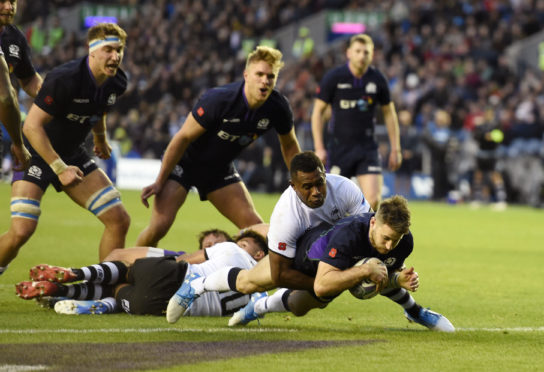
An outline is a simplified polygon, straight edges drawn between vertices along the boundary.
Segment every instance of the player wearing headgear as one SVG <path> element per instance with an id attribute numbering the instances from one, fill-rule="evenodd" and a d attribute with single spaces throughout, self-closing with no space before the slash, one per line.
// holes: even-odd
<path id="1" fill-rule="evenodd" d="M 22 170 L 28 168 L 30 160 L 30 154 L 23 142 L 21 123 L 21 117 L 17 97 L 17 93 L 11 83 L 10 76 L 11 72 L 17 78 L 20 86 L 30 97 L 35 97 L 41 86 L 42 82 L 41 76 L 35 70 L 30 59 L 30 49 L 23 33 L 12 23 L 17 10 L 17 0 L 0 0 L 0 120 L 4 125 L 12 141 L 11 150 L 13 156 L 14 170 Z M 2 134 L 0 130 L 0 165 L 2 162 Z"/>
<path id="2" fill-rule="evenodd" d="M 92 130 L 94 143 L 94 153 L 101 158 L 109 158 L 111 150 L 106 138 L 106 113 L 126 89 L 127 77 L 120 67 L 125 47 L 126 33 L 117 24 L 103 23 L 90 28 L 87 35 L 89 50 L 88 56 L 69 62 L 54 69 L 48 74 L 29 112 L 23 131 L 28 140 L 32 157 L 28 171 L 14 173 L 11 203 L 11 224 L 9 230 L 0 237 L 0 266 L 5 267 L 17 254 L 19 249 L 35 231 L 41 211 L 40 201 L 48 186 L 52 183 L 57 191 L 64 191 L 78 204 L 96 215 L 105 226 L 99 248 L 99 258 L 103 259 L 113 248 L 124 247 L 126 234 L 131 221 L 120 199 L 120 195 L 103 171 L 98 168 L 82 146 L 86 137 Z"/>
<path id="3" fill-rule="evenodd" d="M 165 151 L 160 171 L 154 183 L 144 188 L 141 195 L 142 201 L 147 208 L 149 197 L 155 195 L 150 223 L 139 235 L 136 244 L 142 246 L 156 246 L 172 225 L 179 209 L 184 203 L 191 187 L 196 187 L 202 200 L 209 200 L 217 210 L 232 222 L 240 229 L 263 222 L 256 210 L 252 200 L 240 176 L 234 166 L 233 161 L 242 150 L 273 127 L 277 133 L 285 163 L 289 164 L 292 158 L 300 149 L 294 130 L 293 115 L 288 102 L 278 91 L 274 90 L 280 69 L 283 65 L 281 51 L 272 48 L 259 45 L 247 58 L 243 81 L 236 82 L 209 90 L 201 97 L 188 116 L 184 124 L 171 140 Z"/>

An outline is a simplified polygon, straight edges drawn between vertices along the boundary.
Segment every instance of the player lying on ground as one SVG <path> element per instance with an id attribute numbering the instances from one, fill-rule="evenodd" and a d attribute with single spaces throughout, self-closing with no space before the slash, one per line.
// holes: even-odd
<path id="1" fill-rule="evenodd" d="M 413 237 L 409 230 L 410 222 L 410 213 L 405 199 L 397 195 L 383 201 L 378 212 L 347 217 L 334 225 L 322 224 L 306 232 L 297 242 L 297 247 L 293 268 L 315 279 L 312 291 L 300 290 L 280 289 L 272 296 L 253 300 L 243 309 L 235 314 L 228 325 L 245 324 L 260 317 L 267 312 L 278 312 L 289 311 L 298 316 L 304 315 L 313 308 L 324 308 L 333 299 L 346 289 L 351 288 L 364 279 L 368 279 L 376 283 L 381 294 L 404 306 L 406 318 L 433 330 L 450 332 L 454 331 L 453 325 L 444 316 L 419 306 L 407 291 L 415 291 L 419 285 L 419 277 L 413 268 L 403 269 L 404 262 L 413 249 Z M 180 291 L 187 295 L 190 310 L 191 299 L 196 299 L 203 286 L 209 288 L 207 279 L 203 283 L 195 278 L 194 283 L 185 281 Z M 353 268 L 357 262 L 366 257 L 378 257 L 388 268 L 370 262 Z"/>
<path id="2" fill-rule="evenodd" d="M 281 287 L 311 290 L 313 286 L 313 278 L 293 268 L 297 239 L 306 231 L 324 222 L 331 224 L 346 216 L 368 212 L 370 207 L 359 188 L 347 178 L 335 175 L 325 174 L 323 164 L 313 152 L 307 151 L 294 156 L 290 165 L 291 186 L 286 189 L 275 206 L 271 217 L 269 230 L 267 234 L 270 254 L 251 270 L 244 270 L 233 267 L 221 269 L 206 278 L 206 288 L 203 287 L 204 277 L 193 284 L 202 288 L 196 290 L 197 296 L 205 290 L 214 291 L 224 291 L 233 290 L 247 294 L 265 291 L 274 288 Z M 188 306 L 184 298 L 189 298 L 183 293 L 178 293 L 172 299 L 167 311 L 168 318 L 175 321 Z"/>
<path id="3" fill-rule="evenodd" d="M 129 249 L 114 249 L 103 261 L 121 261 L 127 264 L 133 264 L 136 259 L 148 257 L 179 256 L 186 253 L 185 251 L 176 251 L 152 247 L 133 247 Z M 199 245 L 198 248 L 200 250 L 211 247 L 216 244 L 222 242 L 233 242 L 233 240 L 227 232 L 219 229 L 210 229 L 201 232 L 198 236 Z"/>
<path id="4" fill-rule="evenodd" d="M 16 284 L 16 292 L 23 300 L 45 296 L 65 297 L 72 300 L 57 301 L 54 308 L 58 313 L 69 314 L 111 313 L 122 310 L 131 314 L 164 315 L 168 301 L 182 281 L 186 280 L 195 275 L 205 275 L 221 267 L 234 265 L 250 268 L 266 255 L 267 249 L 265 238 L 253 231 L 246 231 L 237 237 L 236 242 L 223 242 L 196 252 L 179 256 L 150 257 L 137 259 L 132 265 L 120 261 L 106 262 L 77 269 L 70 269 L 44 265 L 39 265 L 31 269 L 30 276 L 35 281 L 27 281 Z M 192 316 L 221 316 L 230 315 L 248 303 L 249 295 L 233 292 L 229 293 L 210 293 L 195 302 L 195 307 L 185 315 Z M 65 285 L 60 283 L 84 281 L 80 283 Z"/>

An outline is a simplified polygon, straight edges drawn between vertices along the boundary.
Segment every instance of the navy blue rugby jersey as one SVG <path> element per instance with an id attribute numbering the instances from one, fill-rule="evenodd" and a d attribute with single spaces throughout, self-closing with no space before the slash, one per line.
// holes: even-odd
<path id="1" fill-rule="evenodd" d="M 206 92 L 193 108 L 192 113 L 196 121 L 206 129 L 205 133 L 195 141 L 189 145 L 180 163 L 213 167 L 229 163 L 237 157 L 241 151 L 269 129 L 274 128 L 278 134 L 288 134 L 294 124 L 292 111 L 286 98 L 277 91 L 273 91 L 265 103 L 255 110 L 250 110 L 244 93 L 244 82 L 241 81 L 214 88 Z"/>
<path id="2" fill-rule="evenodd" d="M 412 233 L 405 234 L 396 247 L 385 255 L 378 252 L 371 244 L 368 236 L 369 230 L 370 220 L 376 213 L 365 213 L 344 218 L 338 222 L 323 236 L 314 242 L 308 252 L 308 258 L 325 262 L 341 270 L 344 270 L 353 266 L 360 260 L 367 257 L 376 257 L 383 261 L 386 265 L 389 272 L 399 269 L 403 264 L 405 260 L 412 252 L 414 243 Z"/>
<path id="3" fill-rule="evenodd" d="M 31 61 L 31 53 L 26 38 L 16 26 L 12 25 L 6 25 L 0 35 L 0 45 L 9 68 L 10 73 L 13 73 L 18 79 L 23 80 L 34 75 L 36 71 Z"/>
<path id="4" fill-rule="evenodd" d="M 351 145 L 352 144 L 375 144 L 374 133 L 375 115 L 376 107 L 390 104 L 390 93 L 387 80 L 380 71 L 370 66 L 361 78 L 356 78 L 349 69 L 348 64 L 346 64 L 332 69 L 326 73 L 319 86 L 317 97 L 332 106 L 333 112 L 328 130 L 332 135 L 335 143 Z"/>
<path id="5" fill-rule="evenodd" d="M 127 78 L 124 72 L 119 68 L 115 77 L 110 78 L 98 88 L 87 62 L 87 57 L 83 57 L 57 67 L 48 73 L 34 103 L 43 110 L 53 116 L 53 120 L 45 125 L 45 130 L 54 148 L 61 156 L 70 154 L 81 146 L 92 128 L 102 117 L 104 113 L 109 111 L 115 103 L 118 97 L 125 92 L 127 85 Z"/>

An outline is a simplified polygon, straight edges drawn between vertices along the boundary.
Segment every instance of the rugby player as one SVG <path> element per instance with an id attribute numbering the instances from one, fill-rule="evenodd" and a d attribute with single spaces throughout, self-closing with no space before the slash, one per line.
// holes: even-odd
<path id="1" fill-rule="evenodd" d="M 11 83 L 10 73 L 14 74 L 23 90 L 31 97 L 35 97 L 42 84 L 42 78 L 35 70 L 31 61 L 30 49 L 23 33 L 12 23 L 17 10 L 17 0 L 0 0 L 0 120 L 4 125 L 12 141 L 11 150 L 13 157 L 13 169 L 18 171 L 28 168 L 30 160 L 30 154 L 23 142 L 21 123 L 21 117 L 17 97 L 17 93 Z M 0 165 L 2 162 L 2 134 L 0 130 Z"/>
<path id="2" fill-rule="evenodd" d="M 253 231 L 247 231 L 236 237 L 236 243 L 225 241 L 192 253 L 179 256 L 155 257 L 138 259 L 132 264 L 120 261 L 108 261 L 78 269 L 71 269 L 45 265 L 39 265 L 31 269 L 30 274 L 33 282 L 26 281 L 16 284 L 16 292 L 23 300 L 44 296 L 61 296 L 75 299 L 58 301 L 55 305 L 55 311 L 64 314 L 98 314 L 116 312 L 122 310 L 131 314 L 139 314 L 164 315 L 168 301 L 183 281 L 195 275 L 206 275 L 224 266 L 236 266 L 248 269 L 252 267 L 267 254 L 267 246 L 264 237 Z M 192 308 L 184 315 L 191 316 L 221 316 L 230 315 L 247 304 L 250 296 L 235 292 L 210 292 L 195 301 Z M 86 282 L 69 285 L 59 284 L 83 280 Z"/>
<path id="3" fill-rule="evenodd" d="M 291 186 L 282 194 L 272 213 L 268 235 L 269 257 L 262 260 L 257 266 L 250 270 L 242 270 L 238 268 L 224 268 L 205 278 L 198 278 L 192 281 L 191 285 L 182 287 L 171 300 L 167 311 L 181 315 L 195 297 L 207 290 L 218 291 L 234 290 L 248 294 L 259 292 L 278 287 L 301 289 L 312 291 L 314 278 L 303 273 L 292 267 L 295 256 L 297 240 L 308 230 L 324 222 L 331 224 L 346 216 L 363 213 L 370 211 L 370 206 L 357 186 L 347 178 L 336 175 L 325 174 L 324 166 L 314 152 L 308 151 L 295 155 L 290 166 Z"/>
<path id="4" fill-rule="evenodd" d="M 413 250 L 414 243 L 412 234 L 409 229 L 410 223 L 410 212 L 405 199 L 399 195 L 383 200 L 377 213 L 368 213 L 348 217 L 339 221 L 334 225 L 323 224 L 305 233 L 298 241 L 294 267 L 310 276 L 315 277 L 313 292 L 321 302 L 312 301 L 308 291 L 281 289 L 268 298 L 264 296 L 247 305 L 230 319 L 229 325 L 245 324 L 269 312 L 282 312 L 293 307 L 295 316 L 305 315 L 311 308 L 322 308 L 345 290 L 351 288 L 365 279 L 375 282 L 379 293 L 399 303 L 404 309 L 407 319 L 436 331 L 453 332 L 455 329 L 449 320 L 442 315 L 419 306 L 407 291 L 416 291 L 419 286 L 419 277 L 412 267 L 407 269 L 403 264 Z M 386 266 L 369 262 L 359 266 L 353 266 L 360 260 L 369 257 L 379 258 Z M 296 304 L 303 303 L 305 307 Z"/>
<path id="5" fill-rule="evenodd" d="M 154 183 L 144 188 L 141 195 L 142 203 L 148 208 L 148 197 L 155 196 L 149 225 L 140 234 L 135 245 L 142 246 L 157 246 L 160 239 L 167 233 L 174 221 L 178 210 L 184 204 L 189 190 L 194 186 L 198 191 L 202 201 L 209 200 L 217 210 L 232 222 L 240 229 L 263 222 L 255 208 L 252 200 L 244 184 L 234 166 L 233 161 L 241 151 L 269 129 L 274 128 L 278 135 L 283 156 L 287 166 L 295 154 L 301 151 L 294 131 L 292 111 L 286 98 L 274 89 L 280 69 L 283 65 L 281 52 L 270 47 L 258 46 L 247 58 L 243 81 L 233 83 L 212 89 L 205 93 L 193 108 L 182 127 L 174 136 L 165 150 L 160 171 Z"/>
<path id="6" fill-rule="evenodd" d="M 57 191 L 64 191 L 74 201 L 94 214 L 105 226 L 99 247 L 99 259 L 103 259 L 115 247 L 124 247 L 126 234 L 131 221 L 120 199 L 120 195 L 103 171 L 99 169 L 83 147 L 86 136 L 92 131 L 94 143 L 94 153 L 101 158 L 108 159 L 112 150 L 106 139 L 106 112 L 110 110 L 120 95 L 126 90 L 127 80 L 125 73 L 120 68 L 125 46 L 126 34 L 117 24 L 101 23 L 89 29 L 87 36 L 89 55 L 67 63 L 49 72 L 28 114 L 23 131 L 29 143 L 32 156 L 30 167 L 24 172 L 15 173 L 13 179 L 11 206 L 11 224 L 9 230 L 0 237 L 0 266 L 4 267 L 16 257 L 19 249 L 35 231 L 41 211 L 40 201 L 48 186 L 52 183 Z"/>
<path id="7" fill-rule="evenodd" d="M 265 297 L 257 293 L 279 287 L 290 288 L 281 290 L 286 295 L 270 305 L 275 311 L 289 311 L 298 316 L 305 315 L 310 309 L 327 307 L 328 300 L 321 298 L 314 293 L 314 275 L 296 266 L 297 258 L 304 257 L 305 249 L 299 246 L 306 232 L 311 231 L 323 224 L 331 225 L 345 217 L 371 212 L 371 208 L 358 187 L 354 183 L 342 176 L 325 174 L 323 163 L 313 152 L 304 152 L 293 157 L 290 169 L 291 175 L 291 186 L 281 196 L 272 213 L 268 238 L 269 255 L 250 270 L 243 270 L 239 268 L 225 267 L 206 277 L 194 278 L 189 282 L 185 282 L 171 299 L 167 311 L 168 318 L 174 320 L 190 307 L 193 300 L 206 291 L 224 291 L 233 290 L 248 294 L 254 294 L 252 300 L 244 311 L 244 318 L 235 322 L 244 324 L 259 317 L 257 313 L 250 311 L 252 306 L 260 298 Z M 427 310 L 421 307 L 406 290 L 397 288 L 392 291 L 385 291 L 381 293 L 416 316 L 421 308 L 427 315 Z M 419 321 L 429 328 L 433 330 L 439 318 L 431 316 Z"/>
<path id="8" fill-rule="evenodd" d="M 375 123 L 374 125 L 376 106 L 380 106 L 388 133 L 390 146 L 390 152 L 388 164 L 390 170 L 395 171 L 400 167 L 402 160 L 398 120 L 394 104 L 391 99 L 387 80 L 380 71 L 370 65 L 373 59 L 374 45 L 372 40 L 367 34 L 359 34 L 351 37 L 347 51 L 348 63 L 330 70 L 324 77 L 320 84 L 311 117 L 312 131 L 315 151 L 331 173 L 342 175 L 349 178 L 356 176 L 359 184 L 374 211 L 377 210 L 381 198 L 383 181 L 381 160 L 378 150 L 378 145 L 374 137 Z M 331 134 L 326 150 L 324 142 L 324 129 L 326 120 L 330 115 L 329 110 L 332 110 Z"/>

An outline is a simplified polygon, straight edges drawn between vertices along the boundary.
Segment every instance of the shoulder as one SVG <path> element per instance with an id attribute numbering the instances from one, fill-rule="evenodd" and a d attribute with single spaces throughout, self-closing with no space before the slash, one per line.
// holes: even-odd
<path id="1" fill-rule="evenodd" d="M 29 48 L 27 40 L 25 36 L 16 26 L 12 25 L 6 25 L 3 30 L 0 34 L 0 42 L 4 53 L 6 57 L 11 57 L 19 59 L 26 53 Z"/>
<path id="2" fill-rule="evenodd" d="M 59 78 L 67 79 L 71 78 L 82 73 L 83 69 L 82 68 L 85 59 L 79 58 L 65 63 L 58 66 L 54 68 L 46 75 L 46 79 L 61 79 Z"/>
<path id="3" fill-rule="evenodd" d="M 387 80 L 384 74 L 378 69 L 376 67 L 370 66 L 368 71 L 370 76 L 371 76 L 375 79 L 382 81 L 387 82 Z"/>
<path id="4" fill-rule="evenodd" d="M 282 116 L 280 117 L 287 116 L 292 116 L 292 111 L 289 103 L 287 99 L 284 95 L 274 89 L 266 102 L 265 110 L 270 114 L 277 116 L 275 117 Z"/>
<path id="5" fill-rule="evenodd" d="M 120 91 L 123 92 L 126 90 L 128 82 L 128 78 L 126 74 L 122 69 L 118 69 L 117 73 L 116 74 L 113 79 L 113 83 L 115 88 Z"/>
<path id="6" fill-rule="evenodd" d="M 70 89 L 72 88 L 77 89 L 76 84 L 82 80 L 78 77 L 81 75 L 81 65 L 82 61 L 81 59 L 77 59 L 58 66 L 54 68 L 46 75 L 43 83 L 44 87 L 50 87 L 54 86 L 66 89 Z"/>
<path id="7" fill-rule="evenodd" d="M 241 248 L 235 243 L 231 242 L 222 242 L 214 245 L 205 249 L 208 259 L 212 259 L 216 258 L 220 256 L 237 254 L 240 253 Z"/>
<path id="8" fill-rule="evenodd" d="M 25 36 L 19 28 L 14 25 L 5 25 L 4 28 L 3 32 L 1 33 L 2 39 L 7 38 L 5 39 L 15 40 L 17 41 L 21 44 L 27 45 L 28 44 L 27 40 Z"/>
<path id="9" fill-rule="evenodd" d="M 236 82 L 228 84 L 221 86 L 212 88 L 208 90 L 202 95 L 201 99 L 206 100 L 212 100 L 218 103 L 225 102 L 229 102 L 237 99 L 239 94 L 241 90 L 242 84 L 241 82 Z"/>
<path id="10" fill-rule="evenodd" d="M 274 89 L 271 94 L 269 98 L 270 102 L 281 106 L 287 108 L 289 107 L 289 103 L 287 99 L 283 94 L 278 91 Z"/>
<path id="11" fill-rule="evenodd" d="M 294 191 L 290 186 L 289 188 L 284 191 L 280 197 L 274 208 L 270 219 L 271 223 L 270 229 L 275 228 L 277 224 L 289 229 L 295 226 L 299 220 L 300 210 L 300 200 Z"/>
<path id="12" fill-rule="evenodd" d="M 355 189 L 359 190 L 357 186 L 354 182 L 347 178 L 343 176 L 334 174 L 327 173 L 326 176 L 326 180 L 328 188 L 329 191 L 329 189 L 334 191 L 336 190 Z"/>

